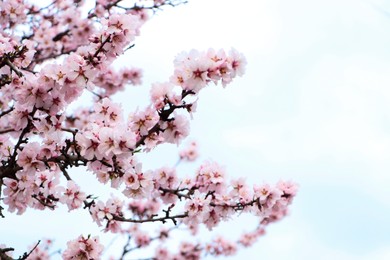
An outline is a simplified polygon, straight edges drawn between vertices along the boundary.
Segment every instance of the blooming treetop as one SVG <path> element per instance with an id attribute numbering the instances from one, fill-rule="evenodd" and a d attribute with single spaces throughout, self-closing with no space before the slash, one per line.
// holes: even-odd
<path id="1" fill-rule="evenodd" d="M 56 0 L 43 7 L 24 0 L 7 0 L 0 3 L 0 148 L 0 216 L 5 217 L 4 210 L 21 215 L 30 208 L 42 210 L 54 210 L 63 204 L 70 210 L 84 209 L 95 223 L 106 231 L 128 235 L 129 239 L 122 252 L 121 259 L 133 250 L 149 246 L 154 241 L 158 241 L 155 254 L 151 259 L 198 259 L 205 253 L 217 256 L 234 254 L 239 246 L 251 246 L 264 231 L 265 226 L 284 217 L 297 189 L 294 183 L 281 181 L 275 185 L 249 185 L 243 178 L 230 180 L 226 177 L 225 170 L 216 162 L 204 162 L 192 177 L 180 178 L 174 166 L 150 170 L 144 169 L 136 154 L 145 153 L 164 143 L 178 144 L 190 133 L 189 118 L 195 111 L 199 92 L 206 86 L 221 84 L 225 87 L 237 76 L 243 76 L 246 60 L 237 50 L 215 50 L 182 52 L 175 58 L 173 74 L 166 82 L 153 84 L 150 90 L 150 103 L 128 115 L 124 114 L 122 107 L 111 98 L 114 93 L 121 91 L 128 85 L 140 85 L 142 72 L 135 68 L 114 69 L 112 62 L 134 46 L 134 40 L 150 14 L 168 5 L 175 6 L 186 2 L 182 0 L 140 0 L 136 1 L 96 0 L 93 7 L 86 13 L 86 0 Z M 238 212 L 248 212 L 258 217 L 258 227 L 232 242 L 220 236 L 209 242 L 183 241 L 177 251 L 171 251 L 164 242 L 178 225 L 185 226 L 194 236 L 201 224 L 211 229 Z M 68 243 L 62 255 L 63 259 L 100 259 L 104 248 L 97 236 L 83 234 Z M 122 192 L 123 196 L 113 197 L 105 201 L 97 199 L 96 194 L 87 194 L 72 178 L 71 167 L 84 167 L 102 183 Z M 77 101 L 85 91 L 95 95 L 93 106 L 79 109 L 72 113 L 67 110 L 69 104 Z M 36 245 L 19 259 L 48 259 L 47 245 Z M 173 228 L 165 225 L 154 235 L 142 230 L 140 224 L 147 222 L 174 223 Z M 198 154 L 195 142 L 180 153 L 180 161 L 194 161 Z M 0 259 L 12 259 L 10 253 L 13 249 L 4 245 L 0 249 Z"/>

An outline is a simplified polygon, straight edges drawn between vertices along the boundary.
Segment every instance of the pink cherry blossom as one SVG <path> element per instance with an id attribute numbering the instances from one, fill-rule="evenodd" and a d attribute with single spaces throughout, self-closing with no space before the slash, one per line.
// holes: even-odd
<path id="1" fill-rule="evenodd" d="M 85 238 L 84 236 L 80 236 L 76 239 L 68 242 L 67 244 L 67 248 L 63 253 L 62 255 L 63 259 L 69 260 L 74 259 L 100 259 L 102 253 L 104 248 L 102 244 L 100 244 L 99 238 L 95 236 L 96 237 L 91 237 L 89 236 Z"/>
<path id="2" fill-rule="evenodd" d="M 199 155 L 198 150 L 198 144 L 194 141 L 193 141 L 188 144 L 190 145 L 186 145 L 188 146 L 182 150 L 181 150 L 179 154 L 181 159 L 184 160 L 191 162 L 195 160 L 196 160 Z"/>
<path id="3" fill-rule="evenodd" d="M 79 186 L 72 181 L 68 181 L 67 183 L 67 187 L 64 192 L 63 200 L 62 202 L 66 204 L 69 210 L 70 211 L 81 207 L 86 197 L 85 193 L 81 191 L 80 190 Z"/>

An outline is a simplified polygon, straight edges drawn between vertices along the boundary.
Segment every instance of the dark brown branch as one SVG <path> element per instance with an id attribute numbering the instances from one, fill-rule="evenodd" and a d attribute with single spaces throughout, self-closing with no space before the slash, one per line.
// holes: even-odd
<path id="1" fill-rule="evenodd" d="M 51 205 L 42 200 L 43 199 L 37 198 L 39 197 L 35 194 L 31 196 L 33 197 L 32 198 L 36 199 L 38 202 L 44 206 L 49 208 L 53 210 L 55 209 L 55 205 Z"/>
<path id="2" fill-rule="evenodd" d="M 3 129 L 5 130 L 0 130 L 0 134 L 3 134 L 15 131 L 14 129 Z"/>
<path id="3" fill-rule="evenodd" d="M 101 44 L 99 48 L 100 49 L 97 49 L 93 56 L 93 58 L 96 58 L 98 54 L 102 51 L 105 44 L 111 41 L 111 37 L 109 35 Z"/>
<path id="4" fill-rule="evenodd" d="M 193 190 L 188 190 L 187 188 L 179 189 L 171 189 L 161 188 L 160 186 L 159 190 L 163 193 L 161 194 L 164 195 L 167 193 L 176 195 L 181 201 L 181 198 L 190 199 L 191 199 L 191 196 L 190 196 L 193 192 Z M 187 191 L 187 193 L 183 193 L 183 191 Z"/>
<path id="5" fill-rule="evenodd" d="M 12 248 L 1 248 L 0 251 L 0 259 L 3 260 L 14 260 L 14 259 L 6 254 L 8 252 L 14 251 L 14 249 Z"/>
<path id="6" fill-rule="evenodd" d="M 23 129 L 15 146 L 14 149 L 13 153 L 10 159 L 10 163 L 11 165 L 15 165 L 16 163 L 16 158 L 18 150 L 23 143 L 27 143 L 27 138 L 25 138 L 25 136 L 30 130 L 32 126 L 32 120 L 29 118 L 33 118 L 35 113 L 38 110 L 34 107 L 31 113 L 29 113 L 29 116 L 31 117 L 28 118 L 27 126 Z"/>
<path id="7" fill-rule="evenodd" d="M 72 180 L 70 176 L 67 171 L 65 166 L 61 164 L 59 164 L 59 166 L 65 177 L 68 181 Z"/>
<path id="8" fill-rule="evenodd" d="M 15 175 L 17 171 L 22 170 L 20 169 L 24 169 L 23 168 L 17 165 L 13 167 L 12 167 L 8 165 L 4 166 L 1 166 L 0 169 L 0 179 L 7 177 L 7 178 L 16 179 Z"/>
<path id="9" fill-rule="evenodd" d="M 14 248 L 0 248 L 0 259 L 3 260 L 27 260 L 28 258 L 31 254 L 38 246 L 41 241 L 39 240 L 35 246 L 27 253 L 27 252 L 25 253 L 17 259 L 15 259 L 11 257 L 6 254 L 8 252 L 14 251 Z"/>
<path id="10" fill-rule="evenodd" d="M 104 7 L 108 10 L 115 6 L 118 6 L 116 5 L 122 1 L 123 0 L 118 0 L 105 6 Z"/>
<path id="11" fill-rule="evenodd" d="M 61 128 L 62 131 L 68 132 L 73 134 L 73 135 L 77 134 L 78 130 L 79 129 L 73 129 L 65 128 Z"/>
<path id="12" fill-rule="evenodd" d="M 66 55 L 76 51 L 78 49 L 70 49 L 72 50 L 62 51 L 59 53 L 55 54 L 51 54 L 45 57 L 40 57 L 34 58 L 33 63 L 37 64 L 49 59 L 54 59 L 59 57 L 63 55 Z"/>
<path id="13" fill-rule="evenodd" d="M 10 107 L 9 109 L 5 110 L 0 113 L 0 118 L 8 114 L 14 110 L 14 107 Z"/>
<path id="14" fill-rule="evenodd" d="M 55 36 L 51 39 L 55 42 L 58 41 L 59 41 L 65 36 L 69 35 L 70 30 L 68 29 L 63 32 L 59 33 Z"/>
<path id="15" fill-rule="evenodd" d="M 156 12 L 157 11 L 162 10 L 162 7 L 167 6 L 175 7 L 181 5 L 181 4 L 185 4 L 188 2 L 185 0 L 176 0 L 178 1 L 171 0 L 167 0 L 162 3 L 155 3 L 152 5 L 148 6 L 144 5 L 140 5 L 134 4 L 134 6 L 130 7 L 126 7 L 118 5 L 119 2 L 122 2 L 120 1 L 115 1 L 118 2 L 114 5 L 119 8 L 127 11 L 134 10 L 152 10 L 155 14 Z"/>
<path id="16" fill-rule="evenodd" d="M 31 249 L 29 253 L 24 253 L 22 257 L 19 257 L 20 260 L 23 260 L 28 259 L 28 258 L 32 252 L 36 249 L 41 241 L 39 240 L 38 240 L 37 244 Z"/>
<path id="17" fill-rule="evenodd" d="M 4 61 L 5 64 L 20 77 L 24 76 L 23 75 L 19 70 L 17 67 L 15 67 L 13 63 L 7 58 L 5 58 Z"/>
<path id="18" fill-rule="evenodd" d="M 135 148 L 137 148 L 142 145 L 144 144 L 145 140 L 149 137 L 154 133 L 157 133 L 162 130 L 160 128 L 159 122 L 157 123 L 150 129 L 149 129 L 148 133 L 140 138 L 137 142 L 135 146 Z"/>
<path id="19" fill-rule="evenodd" d="M 156 218 L 145 219 L 141 220 L 137 219 L 127 219 L 123 217 L 115 215 L 113 216 L 113 220 L 120 221 L 120 222 L 139 223 L 153 222 L 157 222 L 161 221 L 162 223 L 166 223 L 166 221 L 171 220 L 172 220 L 175 225 L 177 224 L 177 219 L 185 218 L 188 217 L 188 213 L 187 212 L 182 214 L 170 216 L 169 215 L 167 216 Z"/>
<path id="20" fill-rule="evenodd" d="M 153 134 L 158 133 L 163 130 L 160 127 L 160 122 L 163 121 L 167 121 L 171 120 L 169 118 L 171 114 L 175 111 L 175 109 L 183 108 L 187 108 L 188 105 L 182 104 L 184 105 L 179 105 L 177 106 L 170 103 L 166 104 L 170 107 L 166 108 L 163 108 L 159 113 L 160 120 L 150 129 L 149 129 L 148 133 L 140 138 L 137 142 L 135 146 L 135 148 L 137 148 L 142 145 L 144 144 L 145 140 Z M 181 99 L 183 100 L 186 96 L 195 94 L 193 91 L 189 90 L 183 90 Z"/>
<path id="21" fill-rule="evenodd" d="M 11 79 L 10 75 L 6 74 L 1 74 L 0 77 L 0 88 L 6 85 L 11 83 L 12 81 L 12 77 Z"/>

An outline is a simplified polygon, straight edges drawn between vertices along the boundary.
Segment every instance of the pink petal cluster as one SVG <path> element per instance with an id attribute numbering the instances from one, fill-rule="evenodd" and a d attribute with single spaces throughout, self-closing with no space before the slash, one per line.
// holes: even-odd
<path id="1" fill-rule="evenodd" d="M 233 242 L 226 239 L 220 236 L 221 237 L 214 238 L 212 242 L 206 245 L 206 251 L 212 255 L 218 256 L 222 255 L 223 256 L 230 256 L 235 254 L 237 250 L 237 244 Z"/>
<path id="2" fill-rule="evenodd" d="M 111 198 L 113 199 L 110 199 L 105 203 L 101 201 L 98 201 L 91 206 L 90 211 L 92 217 L 95 222 L 100 226 L 101 226 L 103 221 L 107 221 L 109 222 L 113 219 L 116 214 L 116 216 L 120 216 L 122 215 L 122 211 L 123 203 L 122 201 L 116 198 Z"/>
<path id="3" fill-rule="evenodd" d="M 175 72 L 171 79 L 172 82 L 181 86 L 185 90 L 190 90 L 196 93 L 210 82 L 216 83 L 221 81 L 224 86 L 232 81 L 235 76 L 242 76 L 245 70 L 246 61 L 243 55 L 238 52 L 234 49 L 227 53 L 223 50 L 218 50 L 210 49 L 206 52 L 199 52 L 195 50 L 188 52 L 183 52 L 177 56 L 174 63 L 175 65 Z"/>
<path id="4" fill-rule="evenodd" d="M 198 157 L 199 155 L 198 150 L 198 146 L 197 142 L 193 141 L 182 150 L 180 151 L 179 155 L 181 160 L 189 161 L 190 162 L 195 161 Z"/>
<path id="5" fill-rule="evenodd" d="M 64 192 L 62 197 L 61 198 L 62 202 L 68 206 L 69 211 L 79 208 L 83 205 L 83 201 L 87 198 L 84 192 L 80 191 L 80 187 L 73 181 L 68 181 L 67 183 L 67 187 Z"/>
<path id="6" fill-rule="evenodd" d="M 79 236 L 77 239 L 69 241 L 67 244 L 67 249 L 63 252 L 62 256 L 64 260 L 79 259 L 100 259 L 104 248 L 102 244 L 101 245 L 98 237 L 91 237 L 89 236 L 85 238 L 84 236 Z"/>

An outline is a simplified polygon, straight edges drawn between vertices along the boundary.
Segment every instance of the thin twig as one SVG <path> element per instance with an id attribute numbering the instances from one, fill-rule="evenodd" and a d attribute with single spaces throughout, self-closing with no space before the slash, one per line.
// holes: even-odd
<path id="1" fill-rule="evenodd" d="M 14 65 L 8 58 L 5 58 L 4 63 L 5 61 L 5 64 L 9 66 L 11 70 L 15 72 L 19 77 L 22 77 L 23 75 Z"/>
<path id="2" fill-rule="evenodd" d="M 113 216 L 113 220 L 124 222 L 137 223 L 156 222 L 160 221 L 164 223 L 168 220 L 171 220 L 175 223 L 173 224 L 177 224 L 177 220 L 176 219 L 184 218 L 188 217 L 188 213 L 187 212 L 182 214 L 171 216 L 167 216 L 156 218 L 146 219 L 142 220 L 134 219 L 127 219 L 123 217 L 115 215 Z"/>
<path id="3" fill-rule="evenodd" d="M 19 257 L 20 260 L 24 260 L 28 258 L 32 252 L 36 249 L 41 241 L 42 240 L 38 240 L 37 244 L 31 249 L 29 253 L 24 253 L 22 257 Z"/>
<path id="4" fill-rule="evenodd" d="M 5 130 L 0 130 L 0 134 L 3 134 L 15 131 L 14 129 L 3 129 Z"/>
<path id="5" fill-rule="evenodd" d="M 8 114 L 14 110 L 14 107 L 10 107 L 9 109 L 5 110 L 0 113 L 0 117 L 2 117 Z"/>

